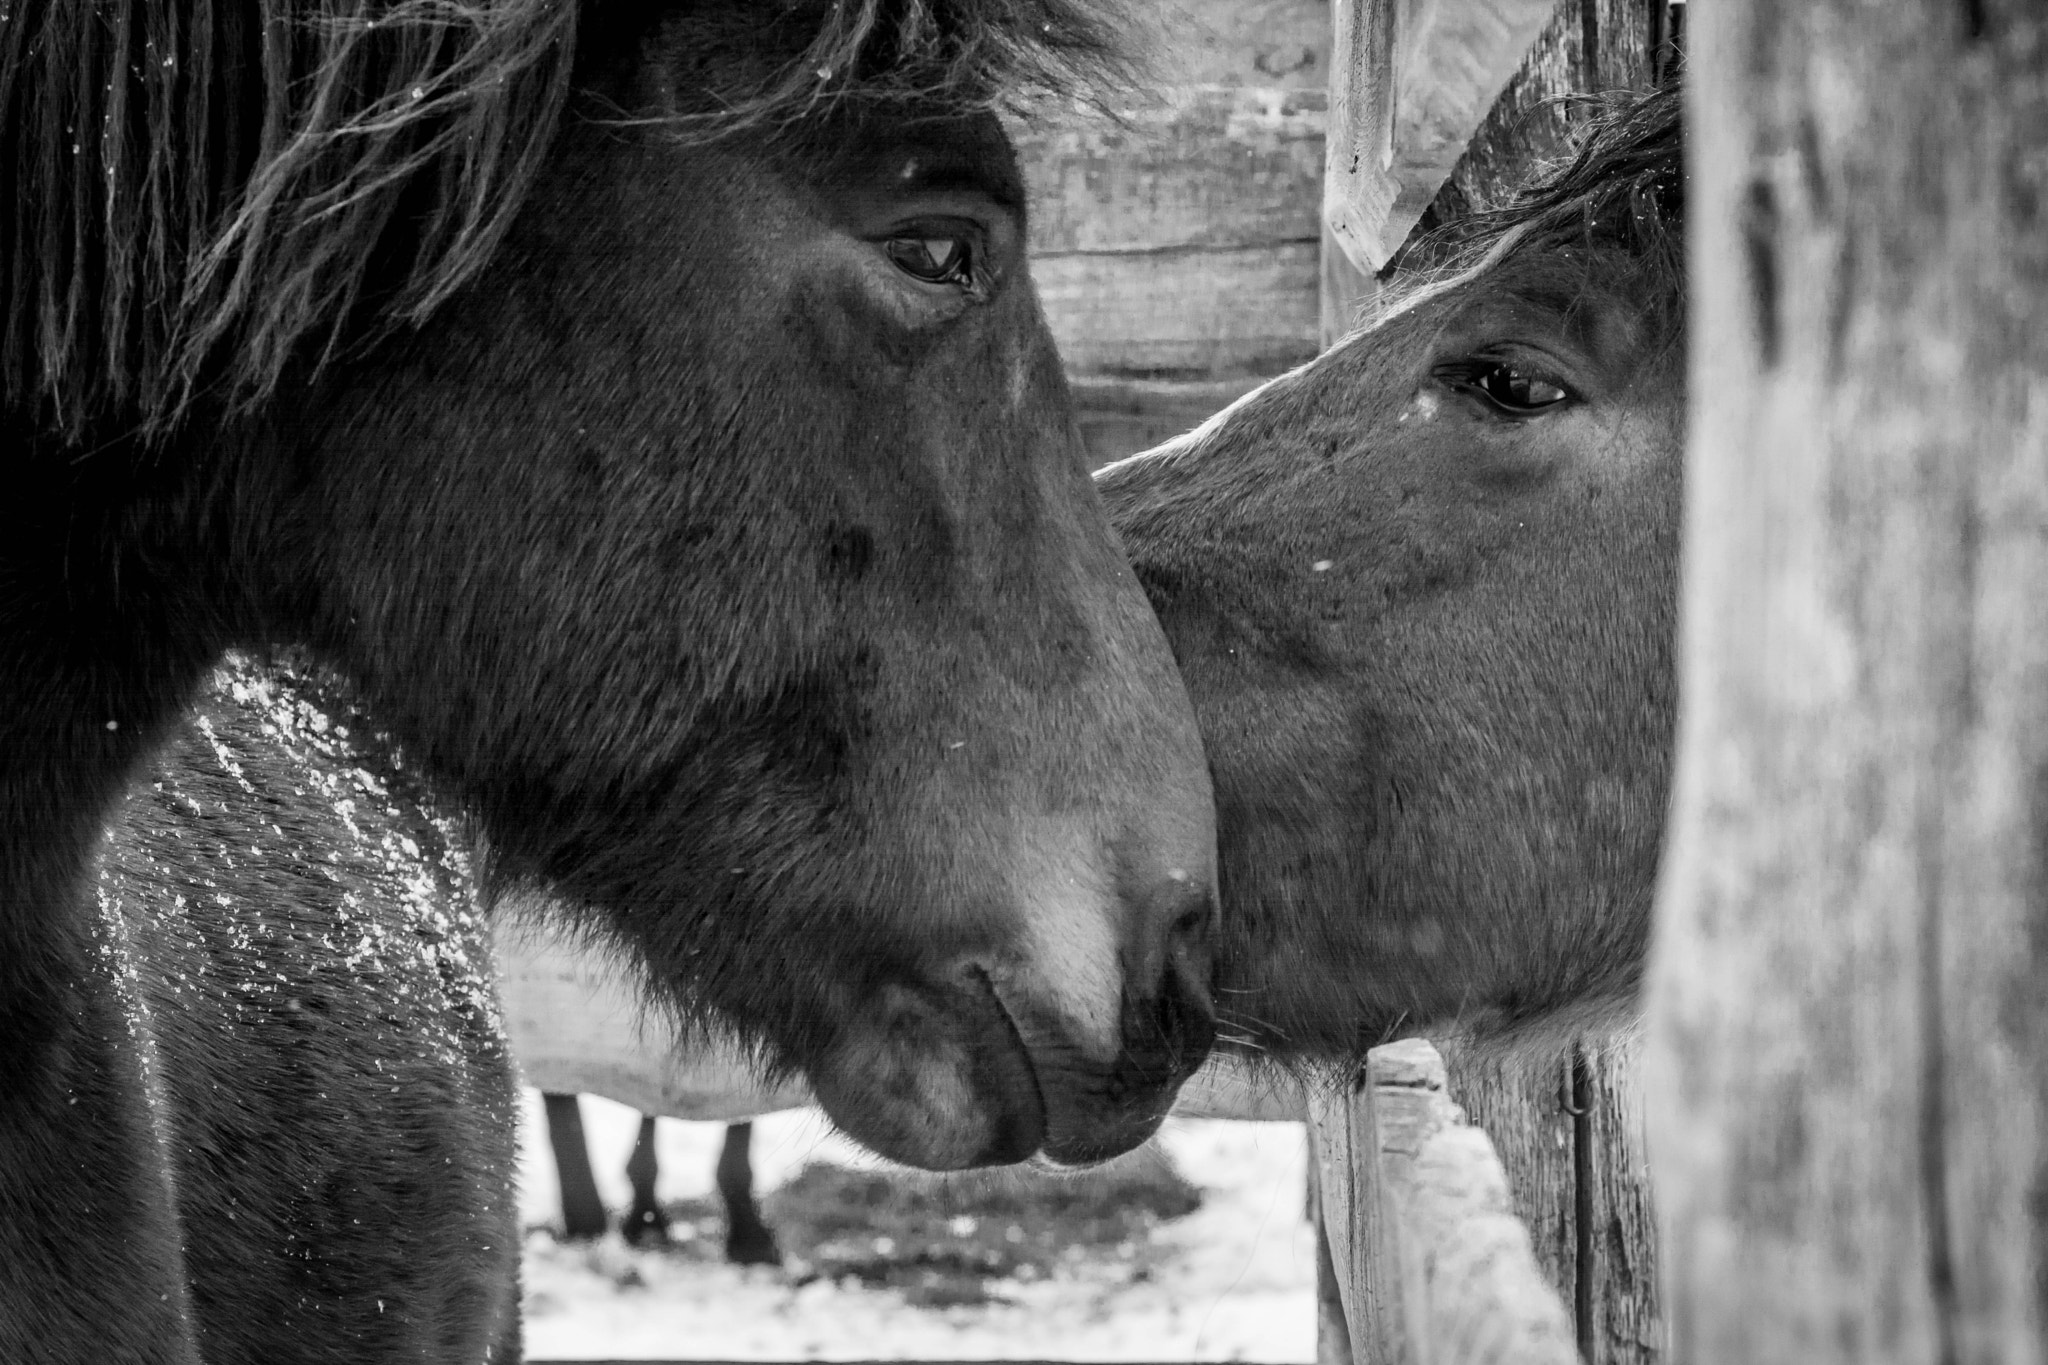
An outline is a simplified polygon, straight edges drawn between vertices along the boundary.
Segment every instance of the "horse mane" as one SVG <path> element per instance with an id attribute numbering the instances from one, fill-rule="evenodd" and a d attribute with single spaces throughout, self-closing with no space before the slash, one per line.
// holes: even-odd
<path id="1" fill-rule="evenodd" d="M 695 46 L 723 55 L 730 70 L 761 67 L 760 77 L 734 90 L 715 80 L 706 82 L 707 110 L 666 112 L 657 119 L 686 140 L 713 138 L 750 128 L 783 128 L 830 114 L 845 105 L 915 107 L 920 114 L 962 114 L 995 107 L 1019 110 L 1046 96 L 1077 96 L 1103 104 L 1103 96 L 1122 89 L 1133 75 L 1125 34 L 1131 16 L 1115 14 L 1099 0 L 794 0 L 766 23 L 759 2 L 693 11 L 685 19 Z M 743 60 L 743 52 L 796 52 L 794 58 L 765 64 Z"/>
<path id="2" fill-rule="evenodd" d="M 536 177 L 572 87 L 581 11 L 616 12 L 601 0 L 14 0 L 0 4 L 0 416 L 76 445 L 107 431 L 163 438 L 200 399 L 244 411 L 270 397 L 290 363 L 305 358 L 317 369 L 364 336 L 423 321 L 490 259 Z M 673 6 L 675 22 L 796 36 L 797 57 L 711 114 L 686 120 L 697 137 L 801 120 L 854 95 L 988 106 L 1019 89 L 1069 90 L 1083 72 L 1115 63 L 1113 26 L 1088 0 L 729 0 Z"/>
<path id="3" fill-rule="evenodd" d="M 1461 217 L 1435 229 L 1408 249 L 1400 269 L 1407 279 L 1390 290 L 1376 321 L 1397 315 L 1463 285 L 1511 257 L 1525 253 L 1591 247 L 1618 249 L 1636 260 L 1645 308 L 1659 315 L 1668 333 L 1681 329 L 1686 291 L 1684 256 L 1685 172 L 1681 89 L 1675 84 L 1644 94 L 1628 92 L 1582 97 L 1595 110 L 1571 156 L 1540 170 L 1501 206 Z"/>

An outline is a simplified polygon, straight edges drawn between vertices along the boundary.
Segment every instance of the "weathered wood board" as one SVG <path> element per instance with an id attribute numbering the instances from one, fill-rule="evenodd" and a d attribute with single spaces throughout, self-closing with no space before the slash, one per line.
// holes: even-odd
<path id="1" fill-rule="evenodd" d="M 1589 1365 L 1649 1365 L 1663 1358 L 1665 1339 L 1656 1282 L 1656 1244 L 1638 1083 L 1639 1049 L 1635 1040 L 1585 1037 L 1565 1049 L 1552 1061 L 1493 1055 L 1467 1048 L 1446 1048 L 1450 1090 L 1472 1121 L 1492 1137 L 1508 1180 L 1516 1213 L 1530 1229 L 1537 1261 L 1571 1312 L 1581 1351 Z"/>
<path id="2" fill-rule="evenodd" d="M 1030 195 L 1032 267 L 1046 318 L 1076 385 L 1082 429 L 1096 465 L 1145 448 L 1192 426 L 1249 386 L 1312 357 L 1319 348 L 1318 253 L 1329 36 L 1328 0 L 1149 0 L 1134 7 L 1148 70 L 1113 119 L 1078 112 L 1011 122 Z M 1107 409 L 1095 407 L 1091 380 L 1123 385 Z"/>
<path id="3" fill-rule="evenodd" d="M 1123 254 L 1067 253 L 1033 261 L 1034 276 L 1066 364 L 1075 372 L 1206 380 L 1235 374 L 1275 375 L 1311 357 L 1318 348 L 1318 249 L 1310 242 L 1234 248 L 1181 248 Z"/>
<path id="4" fill-rule="evenodd" d="M 1553 15 L 1554 0 L 1337 0 L 1322 213 L 1338 246 L 1361 273 L 1374 275 L 1389 262 L 1464 152 L 1474 132 Z"/>
<path id="5" fill-rule="evenodd" d="M 1650 1052 L 1644 1068 L 1676 1362 L 1822 1365 L 2048 1361 L 2048 591 L 2048 14 L 2039 5 L 1730 0 L 1697 7 L 1688 27 L 1690 392 L 1680 676 L 1685 703 L 1650 973 Z"/>
<path id="6" fill-rule="evenodd" d="M 1202 381 L 1135 379 L 1095 375 L 1072 375 L 1069 380 L 1093 468 L 1162 443 L 1189 430 L 1266 381 L 1257 377 Z"/>
<path id="7" fill-rule="evenodd" d="M 1309 1132 L 1328 1250 L 1342 1300 L 1353 1360 L 1362 1365 L 1577 1365 L 1571 1316 L 1538 1266 L 1528 1230 L 1515 1215 L 1505 1176 L 1492 1144 L 1447 1095 L 1444 1061 L 1427 1042 L 1413 1040 L 1373 1049 L 1355 1090 L 1310 1092 Z"/>

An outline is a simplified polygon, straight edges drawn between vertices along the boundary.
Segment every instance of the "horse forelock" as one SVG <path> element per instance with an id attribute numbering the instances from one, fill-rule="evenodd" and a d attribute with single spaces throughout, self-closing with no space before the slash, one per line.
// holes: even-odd
<path id="1" fill-rule="evenodd" d="M 322 365 L 355 338 L 422 321 L 488 261 L 538 173 L 573 82 L 581 4 L 574 0 L 12 0 L 0 13 L 0 411 L 20 426 L 76 444 L 96 435 L 166 435 L 199 401 L 244 410 L 268 398 L 294 361 Z M 712 135 L 815 118 L 852 98 L 986 109 L 1024 91 L 1075 92 L 1116 71 L 1115 26 L 1094 0 L 731 0 L 673 8 L 684 29 L 793 33 L 793 56 L 743 90 L 718 92 L 715 112 L 677 120 L 690 132 Z"/>
<path id="2" fill-rule="evenodd" d="M 1675 85 L 1645 94 L 1616 94 L 1592 98 L 1595 109 L 1572 156 L 1538 173 L 1502 206 L 1458 219 L 1423 238 L 1410 251 L 1403 281 L 1385 293 L 1370 325 L 1376 325 L 1470 284 L 1511 258 L 1531 253 L 1584 247 L 1618 249 L 1639 266 L 1629 281 L 1644 312 L 1662 319 L 1660 330 L 1673 339 L 1682 330 L 1686 289 L 1684 258 L 1685 173 L 1681 90 Z"/>
<path id="3" fill-rule="evenodd" d="M 1120 14 L 1105 0 L 722 0 L 711 0 L 672 17 L 696 41 L 716 49 L 721 39 L 749 54 L 770 53 L 768 60 L 727 62 L 729 84 L 705 90 L 705 106 L 667 119 L 683 136 L 713 138 L 751 127 L 789 127 L 847 106 L 915 106 L 921 113 L 958 114 L 1021 105 L 1046 95 L 1104 99 L 1130 78 Z"/>
<path id="4" fill-rule="evenodd" d="M 469 277 L 497 243 L 551 136 L 573 61 L 574 5 L 556 0 L 117 0 L 90 5 L 28 0 L 0 21 L 0 305 L 0 408 L 72 441 L 94 426 L 167 430 L 203 389 L 232 406 L 268 395 L 294 355 L 332 352 L 370 287 L 373 265 L 391 274 L 378 310 L 390 318 L 420 318 Z M 403 215 L 409 240 L 395 252 L 391 224 Z"/>

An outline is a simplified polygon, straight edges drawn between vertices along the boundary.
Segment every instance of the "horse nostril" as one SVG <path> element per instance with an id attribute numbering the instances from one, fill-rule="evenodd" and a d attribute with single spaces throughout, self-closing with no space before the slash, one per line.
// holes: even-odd
<path id="1" fill-rule="evenodd" d="M 1154 886 L 1140 923 L 1146 925 L 1126 962 L 1125 1048 L 1133 1082 L 1147 1086 L 1177 1082 L 1197 1066 L 1213 1041 L 1216 1025 L 1210 987 L 1216 908 L 1209 888 L 1183 873 Z"/>

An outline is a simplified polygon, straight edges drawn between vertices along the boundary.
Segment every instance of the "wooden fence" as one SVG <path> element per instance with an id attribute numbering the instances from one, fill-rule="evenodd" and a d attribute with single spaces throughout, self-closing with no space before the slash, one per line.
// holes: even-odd
<path id="1" fill-rule="evenodd" d="M 1328 1250 L 1350 1353 L 1357 1361 L 1428 1365 L 1480 1365 L 1483 1361 L 1567 1365 L 1577 1359 L 1572 1321 L 1558 1293 L 1539 1267 L 1529 1229 L 1515 1213 L 1506 1175 L 1491 1141 L 1448 1096 L 1445 1061 L 1427 1042 L 1411 1041 L 1374 1049 L 1353 1091 L 1312 1104 L 1309 1120 L 1317 1174 L 1319 1228 Z"/>
<path id="2" fill-rule="evenodd" d="M 1664 1338 L 1656 1291 L 1655 1248 L 1632 1046 L 1586 1040 L 1553 1065 L 1489 1058 L 1413 1040 L 1373 1050 L 1354 1084 L 1310 1093 L 1307 1109 L 1314 1176 L 1311 1203 L 1330 1264 L 1319 1330 L 1324 1365 L 1463 1365 L 1486 1361 L 1583 1359 L 1595 1365 L 1648 1365 L 1662 1357 Z"/>

